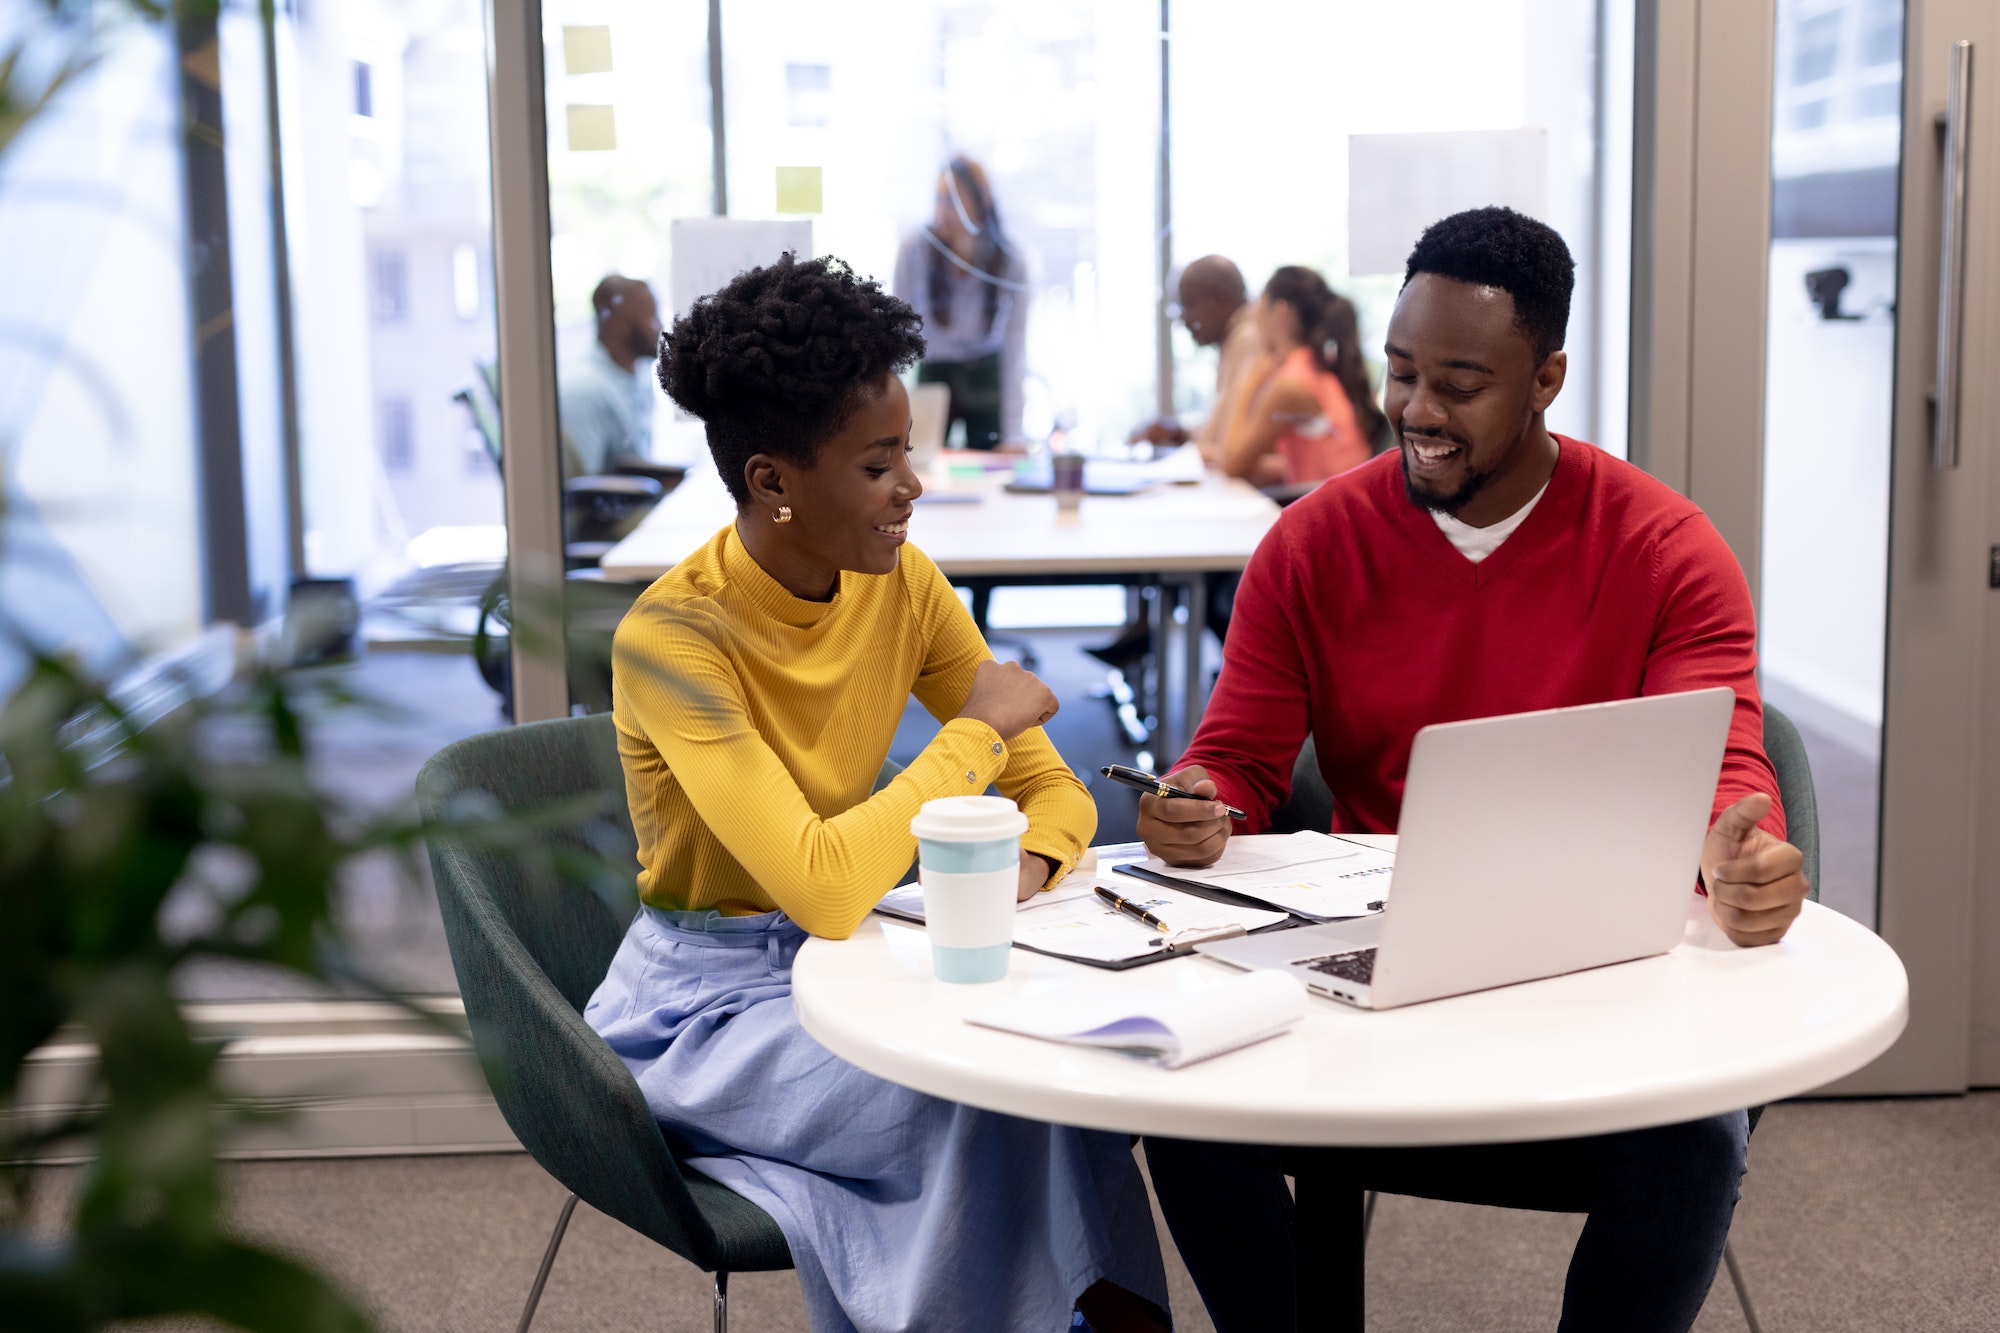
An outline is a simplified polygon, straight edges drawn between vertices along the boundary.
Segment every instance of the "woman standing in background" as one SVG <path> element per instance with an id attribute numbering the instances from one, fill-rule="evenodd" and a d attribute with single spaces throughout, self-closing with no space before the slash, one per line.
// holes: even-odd
<path id="1" fill-rule="evenodd" d="M 1332 291 L 1318 274 L 1300 265 L 1278 268 L 1265 287 L 1254 313 L 1272 370 L 1224 430 L 1222 470 L 1260 485 L 1314 483 L 1358 465 L 1371 457 L 1388 424 L 1375 400 L 1360 349 L 1357 319 L 1352 303 Z"/>
<path id="2" fill-rule="evenodd" d="M 932 223 L 906 238 L 899 249 L 893 285 L 894 294 L 918 310 L 929 350 L 918 367 L 918 383 L 945 383 L 951 396 L 948 421 L 963 420 L 967 448 L 988 449 L 1020 439 L 1028 291 L 1026 264 L 1008 242 L 983 167 L 968 158 L 955 155 L 939 178 Z"/>

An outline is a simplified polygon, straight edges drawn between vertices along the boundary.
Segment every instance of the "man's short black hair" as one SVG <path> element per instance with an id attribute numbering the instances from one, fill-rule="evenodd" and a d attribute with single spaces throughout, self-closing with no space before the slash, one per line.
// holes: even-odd
<path id="1" fill-rule="evenodd" d="M 723 480 L 740 506 L 748 499 L 743 466 L 754 453 L 772 454 L 810 466 L 819 448 L 838 431 L 872 388 L 914 363 L 925 351 L 920 318 L 912 308 L 831 256 L 802 261 L 789 251 L 772 265 L 750 269 L 713 294 L 701 298 L 662 335 L 657 369 L 662 388 L 674 402 L 705 423 L 707 440 Z"/>
<path id="2" fill-rule="evenodd" d="M 1507 291 L 1513 300 L 1517 324 L 1529 339 L 1538 365 L 1563 346 L 1574 281 L 1574 261 L 1562 237 L 1548 225 L 1506 207 L 1484 207 L 1454 214 L 1429 226 L 1419 238 L 1407 261 L 1405 283 L 1422 272 Z"/>

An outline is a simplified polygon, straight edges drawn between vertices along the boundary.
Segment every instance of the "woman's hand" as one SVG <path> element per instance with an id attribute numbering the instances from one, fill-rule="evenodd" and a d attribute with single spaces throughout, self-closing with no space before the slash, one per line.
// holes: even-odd
<path id="1" fill-rule="evenodd" d="M 1046 885 L 1055 867 L 1054 863 L 1039 854 L 1023 851 L 1020 854 L 1019 877 L 1017 889 L 1017 902 L 1025 902 Z"/>
<path id="2" fill-rule="evenodd" d="M 1058 710 L 1059 704 L 1052 692 L 1038 678 L 1015 663 L 986 660 L 976 670 L 971 689 L 957 716 L 987 723 L 1005 741 L 1010 741 L 1026 730 L 1046 723 Z"/>

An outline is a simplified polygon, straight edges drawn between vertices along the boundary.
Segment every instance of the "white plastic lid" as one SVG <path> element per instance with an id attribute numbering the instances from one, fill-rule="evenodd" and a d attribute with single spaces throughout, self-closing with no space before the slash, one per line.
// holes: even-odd
<path id="1" fill-rule="evenodd" d="M 1013 800 L 1004 797 L 984 795 L 943 797 L 925 802 L 911 824 L 911 832 L 921 839 L 943 842 L 980 842 L 1019 836 L 1027 831 L 1030 823 Z"/>

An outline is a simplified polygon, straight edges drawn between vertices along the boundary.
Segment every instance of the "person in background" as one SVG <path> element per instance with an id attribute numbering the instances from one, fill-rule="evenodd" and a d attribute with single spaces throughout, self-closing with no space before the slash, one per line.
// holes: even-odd
<path id="1" fill-rule="evenodd" d="M 1220 464 L 1226 424 L 1241 411 L 1246 393 L 1260 382 L 1268 371 L 1262 340 L 1240 268 L 1227 258 L 1211 254 L 1188 263 L 1177 282 L 1181 321 L 1198 347 L 1218 347 L 1215 393 L 1207 417 L 1191 431 L 1173 417 L 1159 417 L 1133 432 L 1128 442 L 1147 442 L 1161 448 L 1194 443 L 1209 467 Z M 1143 603 L 1136 603 L 1133 615 L 1111 642 L 1084 649 L 1103 664 L 1126 671 L 1146 653 L 1152 641 Z M 1208 623 L 1220 641 L 1226 630 L 1235 578 L 1217 575 L 1209 580 Z"/>
<path id="2" fill-rule="evenodd" d="M 1227 474 L 1264 486 L 1316 483 L 1368 461 L 1387 424 L 1375 401 L 1361 353 L 1356 315 L 1352 303 L 1331 291 L 1319 274 L 1301 266 L 1284 266 L 1271 275 L 1257 305 L 1254 318 L 1271 370 L 1225 427 L 1220 466 Z"/>
<path id="3" fill-rule="evenodd" d="M 1177 286 L 1181 322 L 1197 346 L 1218 348 L 1215 391 L 1208 416 L 1190 432 L 1172 417 L 1160 417 L 1131 433 L 1130 442 L 1148 442 L 1158 446 L 1171 446 L 1194 442 L 1211 467 L 1220 463 L 1223 434 L 1245 387 L 1260 384 L 1266 368 L 1262 341 L 1242 273 L 1232 261 L 1216 254 L 1191 261 L 1182 271 Z"/>
<path id="4" fill-rule="evenodd" d="M 984 169 L 971 159 L 957 155 L 939 177 L 932 223 L 905 239 L 899 251 L 891 289 L 921 316 L 928 349 L 918 367 L 918 383 L 944 383 L 952 394 L 948 421 L 963 421 L 967 448 L 988 450 L 1020 440 L 1028 292 L 1026 263 L 1009 243 Z"/>
<path id="5" fill-rule="evenodd" d="M 598 333 L 583 352 L 563 367 L 559 379 L 559 406 L 565 477 L 603 473 L 621 458 L 646 458 L 650 452 L 655 392 L 651 379 L 661 330 L 655 298 L 645 282 L 613 274 L 601 280 L 591 295 Z"/>
<path id="6" fill-rule="evenodd" d="M 1127 1136 L 1038 1123 L 942 1101 L 873 1077 L 831 1055 L 802 1029 L 791 1001 L 792 963 L 806 937 L 847 938 L 910 866 L 917 849 L 910 822 L 927 800 L 997 788 L 1027 815 L 1017 888 L 1022 899 L 1061 879 L 1088 846 L 1097 821 L 1093 802 L 1041 730 L 1058 701 L 1031 673 L 995 660 L 938 567 L 906 540 L 921 482 L 909 464 L 910 405 L 899 373 L 925 351 L 915 311 L 835 260 L 787 256 L 698 301 L 664 339 L 660 378 L 674 401 L 700 420 L 737 517 L 643 593 L 615 632 L 612 715 L 638 842 L 640 910 L 585 1012 L 697 1170 L 766 1209 L 786 1234 L 814 1330 L 1060 1330 L 1079 1309 L 1098 1333 L 1168 1328 L 1166 1282 L 1148 1197 Z M 943 725 L 893 781 L 872 790 L 912 694 Z"/>

